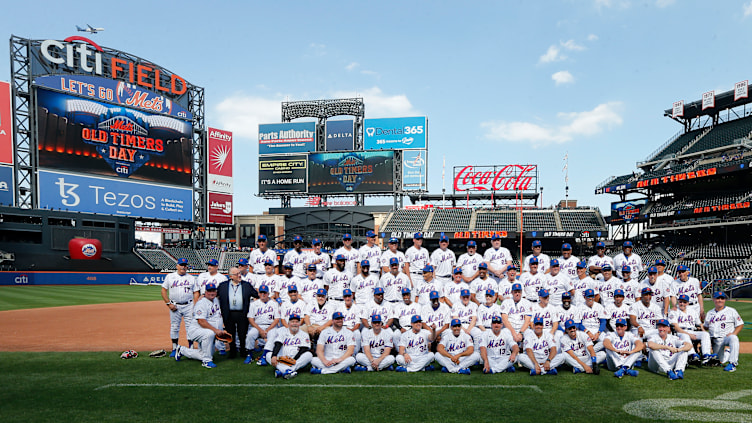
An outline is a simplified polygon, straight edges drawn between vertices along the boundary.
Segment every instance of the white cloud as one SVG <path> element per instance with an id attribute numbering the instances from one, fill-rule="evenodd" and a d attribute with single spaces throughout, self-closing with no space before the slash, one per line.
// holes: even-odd
<path id="1" fill-rule="evenodd" d="M 750 2 L 744 5 L 743 8 L 744 17 L 746 17 L 752 15 L 752 1 L 750 1 Z"/>
<path id="2" fill-rule="evenodd" d="M 552 74 L 551 78 L 555 81 L 556 85 L 567 84 L 573 83 L 574 82 L 574 78 L 572 74 L 570 72 L 566 71 L 560 71 L 553 74 Z"/>
<path id="3" fill-rule="evenodd" d="M 548 49 L 539 59 L 539 63 L 547 63 L 559 61 L 566 59 L 566 56 L 562 55 L 559 48 L 555 45 L 551 45 Z"/>
<path id="4" fill-rule="evenodd" d="M 580 51 L 585 50 L 585 47 L 576 43 L 574 40 L 571 39 L 564 42 L 560 42 L 560 43 L 562 47 L 568 50 L 576 51 Z"/>
<path id="5" fill-rule="evenodd" d="M 364 75 L 374 76 L 378 76 L 379 75 L 378 72 L 369 70 L 362 70 L 360 73 Z"/>
<path id="6" fill-rule="evenodd" d="M 622 107 L 622 102 L 609 102 L 598 105 L 592 110 L 581 112 L 560 113 L 556 115 L 560 122 L 558 125 L 543 125 L 527 122 L 506 122 L 502 121 L 482 122 L 481 127 L 486 129 L 486 139 L 498 141 L 533 142 L 539 146 L 554 143 L 564 143 L 579 137 L 589 137 L 600 133 L 615 126 L 621 125 L 623 120 L 620 114 Z"/>
<path id="7" fill-rule="evenodd" d="M 240 137 L 246 137 L 252 139 L 257 139 L 258 129 L 258 123 L 266 123 L 279 122 L 281 114 L 281 96 L 277 99 L 273 99 L 251 96 L 247 96 L 237 95 L 223 100 L 216 107 L 219 122 L 222 128 L 231 131 L 236 135 Z"/>
<path id="8" fill-rule="evenodd" d="M 359 66 L 360 65 L 356 62 L 352 62 L 345 67 L 345 68 L 347 71 L 351 71 L 355 69 L 355 68 Z"/>
<path id="9" fill-rule="evenodd" d="M 664 8 L 673 5 L 675 2 L 675 0 L 656 0 L 656 6 L 660 8 Z"/>
<path id="10" fill-rule="evenodd" d="M 629 8 L 630 4 L 629 0 L 594 0 L 595 7 L 599 9 L 604 8 Z"/>
<path id="11" fill-rule="evenodd" d="M 600 38 L 595 34 L 589 34 L 587 38 L 588 41 L 596 41 Z"/>
<path id="12" fill-rule="evenodd" d="M 389 95 L 383 93 L 381 89 L 377 87 L 373 87 L 362 91 L 344 91 L 334 92 L 331 98 L 353 98 L 358 96 L 363 98 L 368 116 L 373 117 L 409 116 L 418 113 L 413 107 L 407 96 L 403 94 Z"/>

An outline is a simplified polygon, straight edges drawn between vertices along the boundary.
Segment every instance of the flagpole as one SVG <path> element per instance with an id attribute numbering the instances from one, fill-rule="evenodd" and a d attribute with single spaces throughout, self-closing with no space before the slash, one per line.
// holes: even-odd
<path id="1" fill-rule="evenodd" d="M 446 207 L 445 200 L 445 191 L 446 193 L 445 184 L 445 171 L 446 161 L 445 156 L 443 156 L 442 177 L 442 207 Z"/>
<path id="2" fill-rule="evenodd" d="M 568 207 L 568 189 L 569 191 L 568 182 L 568 151 L 567 151 L 564 157 L 565 164 L 563 170 L 565 173 L 565 207 Z"/>

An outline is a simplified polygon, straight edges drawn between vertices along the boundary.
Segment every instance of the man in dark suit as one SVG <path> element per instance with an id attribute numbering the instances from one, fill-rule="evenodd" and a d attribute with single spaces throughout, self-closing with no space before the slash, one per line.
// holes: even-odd
<path id="1" fill-rule="evenodd" d="M 249 321 L 247 317 L 252 298 L 258 298 L 258 293 L 250 283 L 242 280 L 239 269 L 236 266 L 229 269 L 229 281 L 222 282 L 218 288 L 218 296 L 224 324 L 225 330 L 237 338 L 239 342 L 241 358 L 249 354 L 245 347 L 246 343 L 246 338 L 249 326 Z M 236 358 L 238 353 L 235 340 L 230 343 L 230 349 L 229 358 Z"/>

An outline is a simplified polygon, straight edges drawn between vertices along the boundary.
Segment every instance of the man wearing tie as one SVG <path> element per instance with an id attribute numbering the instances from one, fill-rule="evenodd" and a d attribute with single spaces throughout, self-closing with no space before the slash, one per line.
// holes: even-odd
<path id="1" fill-rule="evenodd" d="M 249 326 L 249 322 L 247 316 L 252 298 L 258 298 L 258 293 L 250 283 L 242 280 L 239 268 L 233 266 L 229 271 L 229 281 L 222 282 L 218 288 L 218 296 L 223 319 L 225 330 L 231 334 L 239 341 L 241 358 L 248 355 L 246 348 L 246 338 Z M 235 339 L 230 344 L 230 348 L 229 359 L 237 357 L 237 346 Z"/>

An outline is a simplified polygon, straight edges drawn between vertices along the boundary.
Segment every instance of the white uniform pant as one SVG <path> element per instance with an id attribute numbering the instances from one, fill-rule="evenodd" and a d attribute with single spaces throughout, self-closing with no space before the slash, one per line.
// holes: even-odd
<path id="1" fill-rule="evenodd" d="M 193 318 L 193 303 L 192 301 L 187 304 L 183 305 L 176 305 L 177 309 L 174 311 L 170 310 L 170 339 L 178 339 L 179 335 L 180 324 L 181 320 L 184 320 L 186 329 L 186 331 L 188 327 Z"/>
<path id="2" fill-rule="evenodd" d="M 605 348 L 603 342 L 604 341 L 606 337 L 606 333 L 601 331 L 597 341 L 595 342 L 594 343 L 594 351 L 597 353 L 603 351 Z"/>
<path id="3" fill-rule="evenodd" d="M 441 295 L 441 291 L 442 293 L 444 287 L 451 283 L 453 283 L 453 277 L 451 276 L 435 276 L 435 279 L 437 283 L 437 290 Z"/>
<path id="4" fill-rule="evenodd" d="M 333 365 L 327 368 L 318 357 L 314 357 L 311 361 L 312 366 L 321 369 L 321 374 L 332 374 L 337 373 L 346 368 L 354 365 L 356 360 L 351 356 L 341 362 Z"/>
<path id="5" fill-rule="evenodd" d="M 181 354 L 188 358 L 201 361 L 204 363 L 212 361 L 215 343 L 215 334 L 212 330 L 204 328 L 200 328 L 191 331 L 188 335 L 188 339 L 193 341 L 199 345 L 198 349 L 189 348 L 181 346 L 180 351 Z"/>
<path id="6" fill-rule="evenodd" d="M 724 338 L 712 338 L 713 348 L 713 352 L 718 355 L 719 360 L 723 363 L 728 362 L 738 364 L 740 346 L 738 337 L 735 335 L 729 335 Z M 730 347 L 730 351 L 726 353 L 725 349 L 726 345 Z"/>
<path id="7" fill-rule="evenodd" d="M 658 330 L 656 329 L 647 329 L 644 331 L 644 335 L 642 338 L 643 342 L 647 342 L 648 339 L 654 335 L 658 334 Z M 630 330 L 634 336 L 639 338 L 639 334 L 637 329 L 633 328 Z"/>
<path id="8" fill-rule="evenodd" d="M 661 352 L 651 350 L 649 355 L 648 364 L 648 369 L 653 372 L 664 374 L 672 370 L 678 371 L 679 370 L 684 371 L 686 367 L 688 355 L 687 352 L 682 351 L 674 354 L 669 358 L 665 357 Z"/>
<path id="9" fill-rule="evenodd" d="M 470 332 L 470 336 L 471 336 L 473 340 L 473 344 L 475 352 L 479 354 L 480 350 L 480 346 L 482 339 L 484 331 L 479 328 L 476 325 Z M 488 328 L 484 330 L 490 330 L 490 328 Z"/>
<path id="10" fill-rule="evenodd" d="M 504 356 L 495 358 L 493 357 L 489 357 L 489 367 L 494 373 L 498 373 L 503 372 L 514 365 L 516 361 L 512 363 L 509 359 L 511 355 L 509 356 Z M 479 363 L 485 366 L 485 364 L 482 358 L 479 358 Z"/>
<path id="11" fill-rule="evenodd" d="M 468 368 L 473 365 L 477 364 L 480 360 L 480 353 L 474 352 L 468 356 L 460 358 L 459 364 L 455 364 L 451 359 L 445 356 L 438 353 L 435 354 L 435 359 L 441 366 L 446 367 L 449 373 L 457 373 L 459 370 Z"/>
<path id="12" fill-rule="evenodd" d="M 434 360 L 434 353 L 428 352 L 421 354 L 409 354 L 411 362 L 407 364 L 403 355 L 398 355 L 396 358 L 396 362 L 401 366 L 405 367 L 408 372 L 415 372 L 423 370 L 427 366 Z"/>
<path id="13" fill-rule="evenodd" d="M 576 368 L 581 371 L 585 370 L 583 366 L 578 363 L 568 352 L 563 352 L 559 355 L 563 355 L 567 364 L 574 368 Z M 606 354 L 603 350 L 596 353 L 596 364 L 601 364 L 606 358 Z M 592 366 L 592 359 L 589 354 L 585 357 L 578 357 L 581 361 L 590 366 Z"/>
<path id="14" fill-rule="evenodd" d="M 697 339 L 701 344 L 701 354 L 706 355 L 711 354 L 711 342 L 710 337 L 708 332 L 702 331 L 689 331 L 688 329 L 687 333 L 696 335 Z M 689 335 L 684 333 L 677 333 L 678 337 L 683 341 L 691 344 L 692 341 Z"/>
<path id="15" fill-rule="evenodd" d="M 353 356 L 355 356 L 361 349 L 361 331 L 359 330 L 350 330 L 352 331 L 355 342 L 355 347 L 353 352 Z"/>
<path id="16" fill-rule="evenodd" d="M 525 354 L 520 353 L 518 356 L 518 363 L 527 368 L 531 370 L 535 370 L 535 365 L 531 359 Z M 565 361 L 565 357 L 561 354 L 557 354 L 551 361 L 550 366 L 551 369 L 557 368 Z M 543 361 L 538 363 L 542 370 L 543 366 L 546 360 L 544 359 Z"/>
<path id="17" fill-rule="evenodd" d="M 375 370 L 372 365 L 365 353 L 358 353 L 356 356 L 357 363 L 368 368 L 368 371 L 373 371 Z M 382 370 L 394 364 L 395 360 L 395 357 L 391 355 L 386 355 L 379 363 L 378 370 Z M 373 357 L 377 359 L 381 357 Z"/>
<path id="18" fill-rule="evenodd" d="M 269 351 L 273 349 L 274 337 L 276 328 L 271 328 L 260 325 L 263 329 L 267 331 L 267 336 L 266 340 L 260 339 L 260 334 L 258 330 L 254 327 L 250 326 L 247 334 L 246 343 L 246 349 L 250 351 L 250 350 L 255 348 L 256 341 L 259 340 L 259 346 L 263 345 L 268 346 Z"/>
<path id="19" fill-rule="evenodd" d="M 615 371 L 623 367 L 631 368 L 637 361 L 641 359 L 643 353 L 638 352 L 631 354 L 627 356 L 622 356 L 622 355 L 610 350 L 606 350 L 607 364 L 610 371 Z"/>
<path id="20" fill-rule="evenodd" d="M 312 354 L 309 350 L 300 356 L 296 361 L 296 365 L 290 366 L 278 361 L 276 369 L 283 373 L 288 369 L 292 371 L 297 371 L 302 368 L 309 364 L 312 360 Z M 272 356 L 272 352 L 268 352 L 266 355 L 267 362 L 271 363 Z"/>

